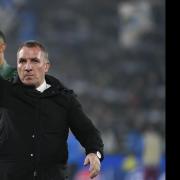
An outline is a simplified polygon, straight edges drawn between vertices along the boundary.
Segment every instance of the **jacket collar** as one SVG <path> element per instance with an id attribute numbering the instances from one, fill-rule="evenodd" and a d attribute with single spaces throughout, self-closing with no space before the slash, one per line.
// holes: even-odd
<path id="1" fill-rule="evenodd" d="M 48 85 L 49 83 L 53 89 L 54 90 L 57 92 L 57 91 L 61 91 L 62 90 L 67 89 L 59 80 L 54 77 L 50 75 L 46 75 L 45 78 L 45 79 Z M 22 83 L 19 77 L 20 76 L 16 76 L 13 81 L 12 83 L 15 85 L 17 85 L 25 88 L 26 89 L 30 89 L 34 90 L 37 88 L 33 85 L 26 85 Z"/>

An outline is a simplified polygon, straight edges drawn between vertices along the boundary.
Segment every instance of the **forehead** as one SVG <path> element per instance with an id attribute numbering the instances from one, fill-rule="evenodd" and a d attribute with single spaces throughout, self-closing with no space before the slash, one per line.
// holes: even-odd
<path id="1" fill-rule="evenodd" d="M 19 50 L 17 57 L 19 58 L 23 58 L 21 57 L 25 58 L 29 58 L 36 57 L 40 59 L 42 56 L 42 50 L 38 47 L 22 47 L 20 51 Z"/>

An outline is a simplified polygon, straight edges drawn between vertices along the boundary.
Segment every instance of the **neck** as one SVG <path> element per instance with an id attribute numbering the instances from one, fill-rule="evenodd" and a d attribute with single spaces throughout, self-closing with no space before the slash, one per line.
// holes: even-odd
<path id="1" fill-rule="evenodd" d="M 45 78 L 38 87 L 37 85 L 36 88 L 36 89 L 40 87 L 45 83 L 46 83 Z"/>

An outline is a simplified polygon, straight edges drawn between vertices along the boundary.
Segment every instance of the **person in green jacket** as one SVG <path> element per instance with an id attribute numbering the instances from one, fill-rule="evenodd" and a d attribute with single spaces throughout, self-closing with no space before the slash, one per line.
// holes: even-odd
<path id="1" fill-rule="evenodd" d="M 0 76 L 5 79 L 8 80 L 12 80 L 15 76 L 17 72 L 16 69 L 10 66 L 5 59 L 4 54 L 6 47 L 6 38 L 3 32 L 0 29 Z"/>

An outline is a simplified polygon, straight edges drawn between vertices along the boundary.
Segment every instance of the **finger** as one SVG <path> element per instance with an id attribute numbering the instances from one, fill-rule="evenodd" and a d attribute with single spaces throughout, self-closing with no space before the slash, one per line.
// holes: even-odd
<path id="1" fill-rule="evenodd" d="M 100 167 L 99 164 L 94 164 L 96 165 L 92 166 L 92 168 L 90 172 L 90 178 L 93 178 L 98 175 L 100 171 Z"/>
<path id="2" fill-rule="evenodd" d="M 91 179 L 97 176 L 99 172 L 98 172 L 95 170 L 94 170 L 90 172 L 90 177 Z"/>
<path id="3" fill-rule="evenodd" d="M 92 171 L 97 168 L 95 167 L 97 166 L 95 161 L 90 160 L 89 163 L 90 161 L 90 166 L 89 171 Z"/>
<path id="4" fill-rule="evenodd" d="M 94 162 L 90 162 L 90 170 L 89 168 L 90 171 L 95 170 L 100 171 L 101 163 L 98 161 L 92 161 Z"/>
<path id="5" fill-rule="evenodd" d="M 98 169 L 99 164 L 97 162 L 93 161 L 91 162 L 90 160 L 90 166 L 89 171 L 92 171 Z"/>
<path id="6" fill-rule="evenodd" d="M 89 159 L 87 158 L 85 158 L 84 165 L 90 164 L 89 163 Z"/>

